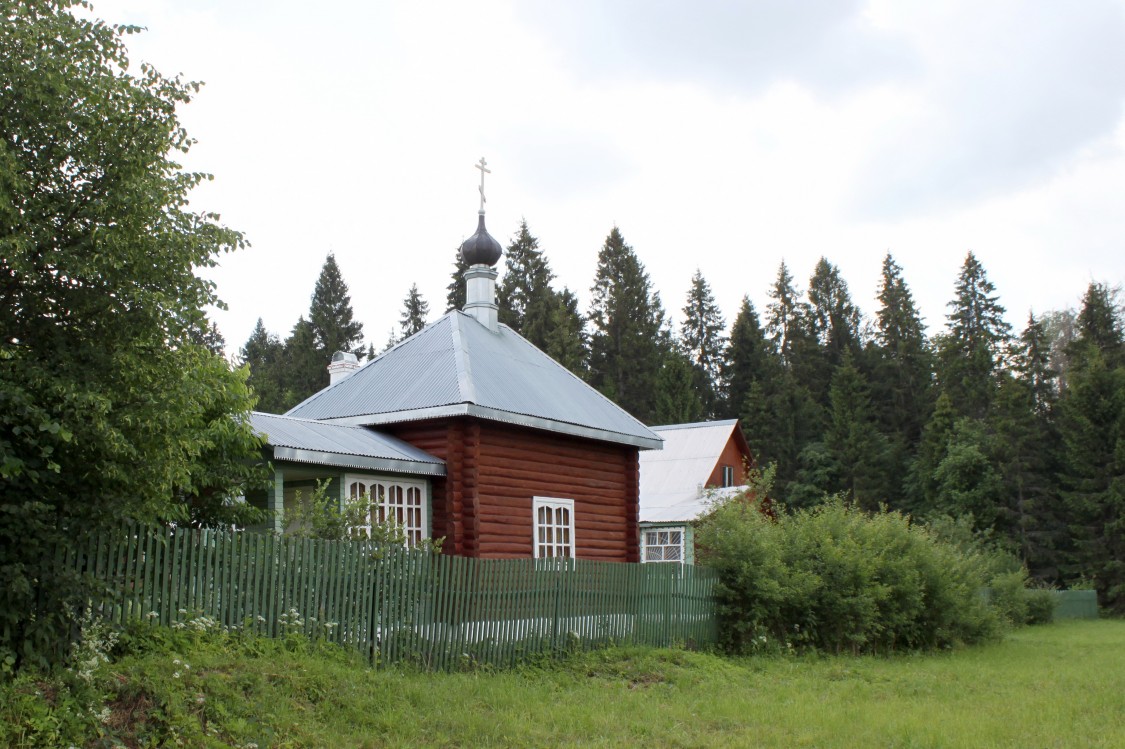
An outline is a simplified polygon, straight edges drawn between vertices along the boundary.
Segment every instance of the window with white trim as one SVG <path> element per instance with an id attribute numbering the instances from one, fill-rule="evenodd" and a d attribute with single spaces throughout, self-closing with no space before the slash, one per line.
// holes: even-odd
<path id="1" fill-rule="evenodd" d="M 562 557 L 572 559 L 575 555 L 574 530 L 574 499 L 533 497 L 533 535 L 534 557 L 539 558 Z"/>
<path id="2" fill-rule="evenodd" d="M 425 483 L 377 477 L 359 476 L 345 476 L 345 486 L 349 497 L 353 499 L 368 497 L 371 504 L 367 524 L 363 527 L 369 535 L 372 525 L 390 523 L 400 528 L 406 536 L 407 546 L 416 546 L 429 536 L 428 498 Z"/>
<path id="3" fill-rule="evenodd" d="M 684 528 L 658 528 L 656 529 L 647 529 L 643 532 L 642 557 L 642 562 L 673 562 L 682 563 L 684 559 Z"/>

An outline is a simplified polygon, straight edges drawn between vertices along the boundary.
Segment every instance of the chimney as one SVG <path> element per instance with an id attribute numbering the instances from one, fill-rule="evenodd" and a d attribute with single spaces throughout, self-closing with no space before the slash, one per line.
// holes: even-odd
<path id="1" fill-rule="evenodd" d="M 333 355 L 330 363 L 327 368 L 330 376 L 330 385 L 334 385 L 350 376 L 355 371 L 360 367 L 356 355 L 350 353 L 337 351 Z"/>

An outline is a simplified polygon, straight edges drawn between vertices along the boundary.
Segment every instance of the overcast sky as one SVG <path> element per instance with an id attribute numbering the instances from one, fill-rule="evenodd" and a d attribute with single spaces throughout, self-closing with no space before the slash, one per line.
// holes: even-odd
<path id="1" fill-rule="evenodd" d="M 932 330 L 943 326 L 956 275 L 970 248 L 985 266 L 1018 332 L 1029 314 L 1076 305 L 1090 280 L 1122 284 L 1125 268 L 1125 0 L 1069 2 L 748 2 L 633 0 L 414 2 L 251 0 L 93 0 L 97 16 L 148 27 L 128 42 L 134 59 L 207 84 L 180 117 L 198 143 L 184 164 L 215 175 L 193 195 L 194 207 L 220 212 L 223 222 L 244 232 L 253 247 L 225 257 L 212 275 L 229 310 L 214 314 L 232 352 L 244 343 L 258 317 L 283 338 L 306 309 L 326 253 L 335 252 L 368 340 L 381 349 L 414 282 L 439 316 L 457 247 L 476 228 L 478 158 L 489 161 L 487 227 L 506 247 L 524 217 L 559 278 L 587 304 L 599 249 L 614 224 L 636 251 L 677 320 L 693 273 L 698 267 L 712 286 L 729 324 L 747 293 L 762 313 L 779 264 L 784 259 L 803 289 L 821 255 L 838 265 L 862 311 L 871 316 L 883 255 L 893 252 Z"/>

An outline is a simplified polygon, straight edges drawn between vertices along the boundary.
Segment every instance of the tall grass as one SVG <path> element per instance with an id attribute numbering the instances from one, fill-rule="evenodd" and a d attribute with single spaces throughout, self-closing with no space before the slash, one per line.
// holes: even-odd
<path id="1" fill-rule="evenodd" d="M 634 649 L 582 653 L 561 661 L 546 661 L 513 671 L 427 674 L 406 670 L 374 671 L 340 649 L 311 644 L 300 638 L 276 641 L 231 634 L 160 634 L 125 643 L 134 652 L 97 669 L 92 687 L 103 701 L 80 708 L 57 677 L 22 680 L 0 687 L 0 746 L 126 746 L 273 747 L 524 747 L 528 746 L 765 747 L 1125 747 L 1125 621 L 1083 621 L 1017 630 L 1002 642 L 932 654 L 888 657 L 808 655 L 731 658 L 681 651 Z M 90 717 L 81 734 L 51 734 L 48 728 L 63 709 L 109 709 L 104 722 Z"/>

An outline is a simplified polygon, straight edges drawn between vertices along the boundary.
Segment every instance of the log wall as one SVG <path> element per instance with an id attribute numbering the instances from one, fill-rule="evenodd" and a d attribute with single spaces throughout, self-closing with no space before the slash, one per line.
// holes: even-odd
<path id="1" fill-rule="evenodd" d="M 446 538 L 444 549 L 449 554 L 489 558 L 531 557 L 533 550 L 532 497 L 573 498 L 575 505 L 575 546 L 577 558 L 629 562 L 639 561 L 637 517 L 639 484 L 638 452 L 636 448 L 569 437 L 563 435 L 473 419 L 458 419 L 385 427 L 386 431 L 446 461 L 447 478 L 433 482 L 432 535 Z"/>

